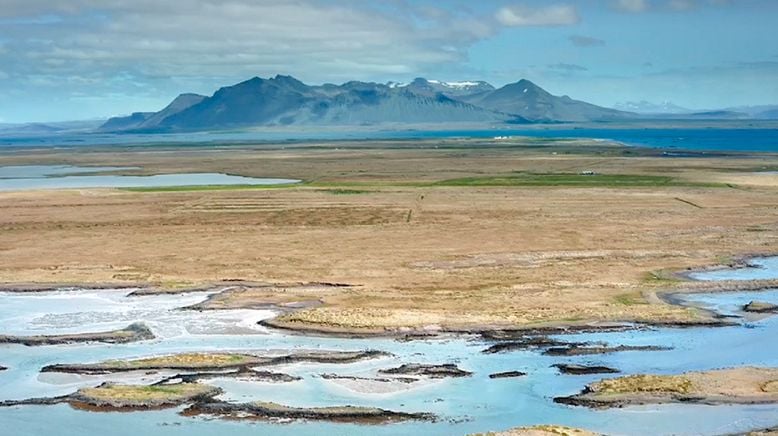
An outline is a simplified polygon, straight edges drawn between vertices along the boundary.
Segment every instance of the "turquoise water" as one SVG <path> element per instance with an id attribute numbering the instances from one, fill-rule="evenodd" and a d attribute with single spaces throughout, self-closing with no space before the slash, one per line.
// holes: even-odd
<path id="1" fill-rule="evenodd" d="M 771 257 L 769 258 L 759 258 L 748 261 L 749 267 L 745 268 L 731 269 L 723 269 L 700 272 L 696 272 L 689 275 L 692 278 L 698 280 L 739 280 L 762 279 L 774 279 L 778 278 L 778 257 Z"/>
<path id="2" fill-rule="evenodd" d="M 468 138 L 490 138 L 496 136 L 525 136 L 545 138 L 586 138 L 611 140 L 629 145 L 668 149 L 706 151 L 778 152 L 778 128 L 628 128 L 562 128 L 551 125 L 537 125 L 532 127 L 516 129 L 448 130 L 331 130 L 324 129 L 312 130 L 272 130 L 159 134 L 89 134 L 28 137 L 0 137 L 0 147 L 77 147 L 103 145 L 156 144 L 195 144 L 252 143 L 294 141 L 332 140 L 393 139 Z"/>
<path id="3" fill-rule="evenodd" d="M 190 173 L 141 176 L 111 175 L 89 175 L 93 173 L 132 169 L 127 167 L 93 167 L 32 165 L 30 166 L 10 166 L 0 167 L 0 191 L 15 190 L 79 188 L 117 188 L 140 187 L 162 187 L 208 185 L 270 185 L 296 183 L 300 180 L 265 178 L 256 178 L 214 173 Z"/>
<path id="4" fill-rule="evenodd" d="M 105 330 L 144 320 L 159 337 L 154 340 L 135 344 L 28 347 L 13 345 L 0 346 L 0 363 L 10 369 L 0 373 L 0 399 L 12 399 L 67 394 L 82 386 L 92 386 L 108 380 L 150 383 L 163 375 L 129 374 L 106 376 L 80 376 L 38 373 L 42 366 L 55 363 L 93 362 L 111 358 L 129 358 L 184 351 L 313 349 L 342 350 L 382 349 L 395 356 L 345 365 L 294 364 L 269 368 L 303 377 L 301 381 L 282 384 L 240 382 L 226 379 L 212 381 L 228 391 L 223 397 L 231 401 L 264 400 L 296 406 L 344 405 L 372 405 L 394 410 L 434 412 L 444 419 L 436 423 L 409 423 L 374 426 L 305 422 L 280 424 L 235 422 L 179 417 L 176 410 L 126 413 L 93 413 L 74 410 L 67 405 L 0 408 L 0 428 L 7 434 L 42 435 L 233 435 L 256 434 L 307 435 L 463 435 L 470 432 L 503 429 L 521 425 L 552 423 L 576 426 L 617 435 L 717 435 L 778 424 L 778 406 L 720 406 L 680 405 L 646 406 L 600 411 L 554 404 L 552 397 L 577 393 L 586 384 L 603 376 L 560 376 L 550 364 L 569 362 L 612 366 L 628 373 L 670 373 L 743 365 L 778 366 L 778 347 L 773 346 L 778 329 L 778 317 L 726 328 L 660 329 L 560 336 L 564 340 L 604 341 L 612 344 L 673 346 L 672 351 L 619 353 L 601 356 L 549 357 L 530 350 L 493 355 L 480 353 L 489 343 L 475 337 L 456 337 L 403 343 L 389 339 L 343 339 L 286 335 L 257 326 L 256 321 L 275 315 L 270 311 L 248 310 L 190 313 L 174 309 L 203 300 L 205 293 L 176 296 L 127 297 L 128 290 L 102 291 L 79 290 L 28 295 L 0 294 L 0 332 L 22 334 Z M 474 373 L 474 377 L 421 383 L 408 390 L 372 393 L 317 376 L 322 373 L 372 377 L 378 369 L 409 363 L 454 363 Z M 753 298 L 778 304 L 778 290 L 757 293 L 702 294 L 686 297 L 698 304 L 708 305 L 728 313 L 739 314 L 739 306 Z M 699 278 L 718 279 L 749 279 L 766 271 L 778 276 L 777 259 L 760 260 L 765 269 L 749 268 Z M 489 380 L 490 373 L 510 370 L 528 372 L 524 378 Z"/>
<path id="5" fill-rule="evenodd" d="M 0 166 L 0 179 L 14 179 L 41 178 L 62 176 L 79 174 L 126 170 L 139 169 L 135 167 L 82 167 L 67 165 L 24 165 L 20 166 Z"/>

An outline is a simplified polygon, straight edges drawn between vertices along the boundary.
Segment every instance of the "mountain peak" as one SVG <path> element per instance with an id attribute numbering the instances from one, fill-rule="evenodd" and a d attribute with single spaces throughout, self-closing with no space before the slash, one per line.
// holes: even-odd
<path id="1" fill-rule="evenodd" d="M 517 88 L 515 89 L 521 88 L 521 92 L 540 91 L 544 93 L 548 92 L 533 82 L 527 79 L 522 79 L 514 83 L 506 85 L 506 88 Z"/>
<path id="2" fill-rule="evenodd" d="M 295 84 L 295 85 L 299 84 L 303 84 L 303 82 L 302 82 L 290 75 L 281 75 L 279 74 L 270 80 L 278 82 Z"/>

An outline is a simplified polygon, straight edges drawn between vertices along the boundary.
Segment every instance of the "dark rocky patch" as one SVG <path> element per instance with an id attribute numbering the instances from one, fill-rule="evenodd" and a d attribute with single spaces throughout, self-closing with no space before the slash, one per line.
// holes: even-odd
<path id="1" fill-rule="evenodd" d="M 721 436 L 770 436 L 778 433 L 778 426 L 775 427 L 752 430 L 747 432 L 733 433 Z"/>
<path id="2" fill-rule="evenodd" d="M 604 366 L 588 366 L 572 364 L 556 364 L 552 366 L 557 368 L 562 374 L 575 375 L 598 374 L 604 374 L 619 373 L 620 371 L 616 369 Z"/>
<path id="3" fill-rule="evenodd" d="M 518 340 L 513 340 L 504 342 L 500 342 L 482 350 L 482 353 L 491 354 L 514 351 L 541 348 L 567 346 L 571 345 L 570 343 L 549 338 L 550 337 L 525 337 Z"/>
<path id="4" fill-rule="evenodd" d="M 89 290 L 124 289 L 136 289 L 140 287 L 144 288 L 150 286 L 144 283 L 138 284 L 116 283 L 102 283 L 98 284 L 90 283 L 72 283 L 50 284 L 28 283 L 19 283 L 13 284 L 8 283 L 4 284 L 0 284 L 0 292 L 19 293 L 35 293 L 80 290 L 85 289 Z"/>
<path id="5" fill-rule="evenodd" d="M 429 333 L 419 332 L 417 333 L 410 333 L 400 336 L 395 339 L 398 342 L 410 342 L 420 340 L 426 340 L 435 338 L 440 336 L 434 333 Z"/>
<path id="6" fill-rule="evenodd" d="M 633 351 L 664 351 L 671 350 L 671 347 L 653 346 L 631 346 L 621 345 L 613 347 L 605 346 L 585 346 L 571 345 L 573 346 L 548 348 L 543 354 L 553 356 L 576 356 L 583 355 L 606 354 L 618 352 Z"/>
<path id="7" fill-rule="evenodd" d="M 143 323 L 134 323 L 123 329 L 106 332 L 83 333 L 77 334 L 22 336 L 18 336 L 0 335 L 0 343 L 17 344 L 28 346 L 38 346 L 64 344 L 96 342 L 119 344 L 154 339 L 155 337 L 151 330 Z"/>
<path id="8" fill-rule="evenodd" d="M 296 363 L 302 362 L 317 363 L 352 363 L 364 360 L 392 356 L 392 354 L 383 351 L 375 350 L 367 350 L 356 352 L 319 352 L 315 351 L 307 352 L 301 352 L 280 356 L 272 357 L 266 365 L 274 365 Z"/>
<path id="9" fill-rule="evenodd" d="M 53 405 L 62 403 L 66 403 L 70 400 L 70 395 L 64 395 L 66 396 L 51 397 L 33 398 L 21 400 L 8 400 L 0 401 L 0 407 L 10 407 L 28 405 Z"/>
<path id="10" fill-rule="evenodd" d="M 730 400 L 720 397 L 714 398 L 701 395 L 678 394 L 656 395 L 645 395 L 635 394 L 631 396 L 623 396 L 618 399 L 605 397 L 601 398 L 590 395 L 585 390 L 583 393 L 565 397 L 557 397 L 553 399 L 554 403 L 575 406 L 586 407 L 594 409 L 622 408 L 630 406 L 657 404 L 684 403 L 712 405 L 710 406 L 730 404 L 748 404 L 752 405 L 763 404 L 770 404 L 772 401 L 764 400 Z"/>
<path id="11" fill-rule="evenodd" d="M 378 372 L 382 374 L 397 375 L 410 375 L 423 376 L 431 378 L 464 377 L 472 376 L 472 373 L 459 368 L 454 364 L 404 364 L 399 367 L 379 370 Z"/>
<path id="12" fill-rule="evenodd" d="M 7 367 L 1 366 L 0 367 L 0 371 L 4 371 L 8 369 Z"/>
<path id="13" fill-rule="evenodd" d="M 433 421 L 437 419 L 435 415 L 428 413 L 417 413 L 401 412 L 368 407 L 343 406 L 333 407 L 299 408 L 285 406 L 273 403 L 256 402 L 239 404 L 215 401 L 195 403 L 181 413 L 186 416 L 194 416 L 203 415 L 220 417 L 226 419 L 258 420 L 279 419 L 310 420 L 370 424 L 381 424 L 414 420 L 419 421 Z"/>
<path id="14" fill-rule="evenodd" d="M 208 379 L 223 378 L 231 378 L 259 382 L 287 383 L 302 380 L 302 378 L 283 373 L 256 370 L 248 367 L 240 367 L 237 371 L 215 372 L 200 372 L 188 374 L 180 374 L 164 379 L 154 385 L 162 385 L 181 382 L 188 383 L 193 383 Z"/>
<path id="15" fill-rule="evenodd" d="M 352 376 L 343 376 L 335 374 L 321 374 L 320 377 L 327 380 L 347 380 L 362 381 L 385 382 L 392 382 L 413 383 L 419 381 L 419 379 L 408 377 L 377 378 L 372 378 Z"/>
<path id="16" fill-rule="evenodd" d="M 506 330 L 486 330 L 474 331 L 473 333 L 480 335 L 483 339 L 493 341 L 522 341 L 530 337 L 543 337 L 553 335 L 557 335 L 577 333 L 591 333 L 620 332 L 634 330 L 644 328 L 637 325 L 613 324 L 604 324 L 602 325 L 583 325 L 561 326 L 530 328 L 525 328 Z"/>
<path id="17" fill-rule="evenodd" d="M 489 378 L 492 379 L 508 378 L 521 377 L 526 375 L 526 373 L 518 371 L 509 371 L 505 372 L 495 373 L 489 375 Z"/>

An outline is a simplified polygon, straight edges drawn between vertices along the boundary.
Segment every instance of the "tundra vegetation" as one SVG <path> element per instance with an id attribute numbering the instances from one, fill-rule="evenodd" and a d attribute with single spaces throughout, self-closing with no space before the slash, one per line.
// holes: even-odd
<path id="1" fill-rule="evenodd" d="M 274 144 L 170 145 L 0 151 L 0 165 L 51 164 L 135 167 L 119 173 L 136 175 L 193 172 L 218 172 L 244 176 L 300 179 L 303 183 L 283 186 L 241 186 L 0 192 L 0 282 L 62 285 L 147 284 L 162 292 L 233 281 L 270 283 L 274 286 L 235 286 L 197 309 L 283 307 L 286 313 L 268 322 L 268 326 L 305 331 L 354 334 L 394 334 L 524 328 L 618 322 L 694 325 L 719 322 L 703 310 L 666 304 L 665 293 L 696 290 L 699 286 L 667 271 L 705 266 L 742 255 L 771 252 L 778 241 L 778 175 L 763 172 L 778 165 L 778 155 L 763 153 L 692 153 L 676 158 L 653 149 L 628 147 L 600 141 L 514 138 L 320 142 Z M 332 283 L 346 286 L 300 286 L 307 283 Z"/>

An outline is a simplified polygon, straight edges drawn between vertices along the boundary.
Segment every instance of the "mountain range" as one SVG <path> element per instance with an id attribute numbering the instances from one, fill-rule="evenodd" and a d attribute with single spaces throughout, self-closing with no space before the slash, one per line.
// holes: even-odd
<path id="1" fill-rule="evenodd" d="M 643 100 L 639 101 L 625 102 L 614 105 L 614 109 L 636 113 L 646 118 L 675 119 L 699 119 L 722 120 L 774 120 L 778 119 L 778 105 L 737 106 L 720 109 L 696 110 L 685 108 L 668 101 L 664 101 L 660 103 L 654 103 Z"/>
<path id="2" fill-rule="evenodd" d="M 158 132 L 223 129 L 254 126 L 339 125 L 374 125 L 384 123 L 418 124 L 441 123 L 488 123 L 505 124 L 605 121 L 627 120 L 638 116 L 634 113 L 601 107 L 564 96 L 554 96 L 528 80 L 521 80 L 498 89 L 484 81 L 445 82 L 418 78 L 409 83 L 390 82 L 386 84 L 352 81 L 340 85 L 328 84 L 314 86 L 308 85 L 290 76 L 278 75 L 269 79 L 256 77 L 234 85 L 221 88 L 210 97 L 194 94 L 181 94 L 160 112 L 137 112 L 128 116 L 111 118 L 100 127 L 104 131 Z"/>

